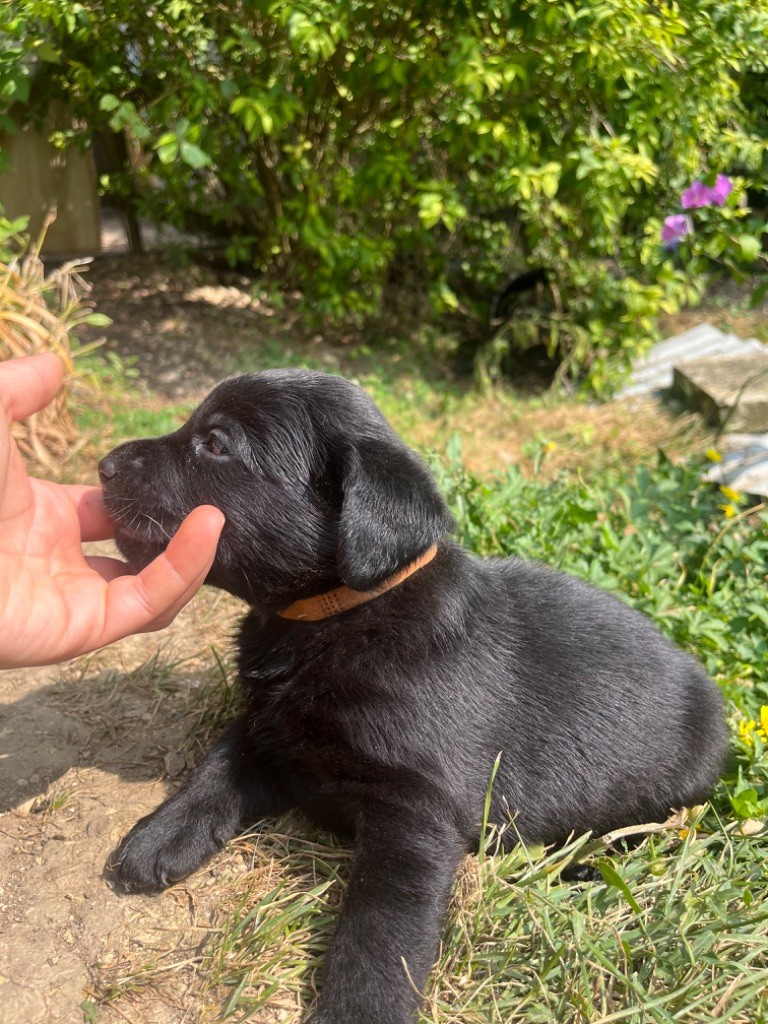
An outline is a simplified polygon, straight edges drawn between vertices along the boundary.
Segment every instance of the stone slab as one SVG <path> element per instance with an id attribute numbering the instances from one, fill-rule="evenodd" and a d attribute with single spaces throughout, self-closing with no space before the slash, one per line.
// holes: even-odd
<path id="1" fill-rule="evenodd" d="M 736 356 L 752 352 L 768 353 L 768 347 L 755 339 L 743 340 L 721 331 L 712 325 L 704 323 L 692 329 L 658 343 L 644 359 L 635 362 L 631 378 L 617 397 L 627 399 L 662 394 L 672 386 L 675 365 L 684 366 L 702 359 L 724 356 Z M 768 499 L 768 432 L 756 433 L 724 433 L 717 444 L 723 455 L 722 462 L 714 464 L 706 474 L 706 479 L 716 484 L 726 484 L 737 490 L 760 499 Z"/>
<path id="2" fill-rule="evenodd" d="M 700 410 L 710 423 L 725 430 L 752 433 L 768 431 L 768 351 L 753 351 L 748 353 L 691 361 L 675 366 L 673 373 L 673 390 L 684 398 L 688 406 Z"/>
<path id="3" fill-rule="evenodd" d="M 768 499 L 768 433 L 760 435 L 749 434 L 739 435 L 729 435 L 723 438 L 723 461 L 713 465 L 706 474 L 705 479 L 717 484 L 725 484 L 740 492 L 764 499 Z"/>
<path id="4" fill-rule="evenodd" d="M 654 346 L 645 358 L 636 362 L 629 380 L 617 396 L 621 398 L 648 395 L 669 389 L 673 384 L 674 368 L 700 359 L 743 354 L 753 352 L 768 352 L 768 347 L 755 338 L 744 340 L 730 334 L 726 334 L 710 324 L 705 323 L 661 342 Z"/>

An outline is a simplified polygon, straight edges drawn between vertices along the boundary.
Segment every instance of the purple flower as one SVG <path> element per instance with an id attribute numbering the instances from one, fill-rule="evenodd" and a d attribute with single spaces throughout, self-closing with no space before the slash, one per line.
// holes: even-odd
<path id="1" fill-rule="evenodd" d="M 723 206 L 733 188 L 733 185 L 730 179 L 725 175 L 719 174 L 716 179 L 716 183 L 713 189 L 713 203 L 718 206 Z"/>
<path id="2" fill-rule="evenodd" d="M 691 233 L 691 224 L 689 218 L 684 214 L 675 214 L 665 218 L 663 225 L 661 236 L 662 243 L 667 247 L 673 249 L 677 247 L 685 236 Z"/>
<path id="3" fill-rule="evenodd" d="M 709 205 L 711 201 L 710 194 L 712 190 L 705 185 L 702 181 L 697 180 L 681 195 L 681 204 L 684 209 L 689 209 L 703 207 Z"/>
<path id="4" fill-rule="evenodd" d="M 707 186 L 700 180 L 695 180 L 692 184 L 681 196 L 681 202 L 684 209 L 691 209 L 704 207 L 712 205 L 723 206 L 733 187 L 731 180 L 726 175 L 718 174 L 714 186 Z"/>

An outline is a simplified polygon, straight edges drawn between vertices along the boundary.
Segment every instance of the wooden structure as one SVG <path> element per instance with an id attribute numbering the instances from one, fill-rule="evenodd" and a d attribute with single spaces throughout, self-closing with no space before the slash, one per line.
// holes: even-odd
<path id="1" fill-rule="evenodd" d="M 29 234 L 35 240 L 51 211 L 55 211 L 55 220 L 48 228 L 42 250 L 46 255 L 69 256 L 97 253 L 101 248 L 101 227 L 96 167 L 91 149 L 84 151 L 73 144 L 63 151 L 49 141 L 53 133 L 72 129 L 73 115 L 61 104 L 52 104 L 41 129 L 30 127 L 22 129 L 15 135 L 4 134 L 0 138 L 0 149 L 8 160 L 0 177 L 0 203 L 10 219 L 26 215 L 30 217 Z"/>

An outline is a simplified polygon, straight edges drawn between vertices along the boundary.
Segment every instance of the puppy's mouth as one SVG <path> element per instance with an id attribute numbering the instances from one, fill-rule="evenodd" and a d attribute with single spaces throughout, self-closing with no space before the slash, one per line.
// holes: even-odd
<path id="1" fill-rule="evenodd" d="M 178 522 L 171 523 L 167 514 L 158 510 L 148 511 L 140 507 L 137 499 L 122 499 L 105 491 L 104 502 L 107 510 L 115 525 L 115 540 L 119 549 L 134 567 L 142 567 L 152 561 L 154 557 L 166 548 L 178 526 Z"/>

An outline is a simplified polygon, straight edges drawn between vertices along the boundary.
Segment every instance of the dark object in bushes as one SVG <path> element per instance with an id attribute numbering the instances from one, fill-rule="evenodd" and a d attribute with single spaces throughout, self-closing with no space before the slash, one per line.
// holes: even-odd
<path id="1" fill-rule="evenodd" d="M 519 381 L 523 379 L 549 386 L 555 378 L 562 363 L 562 352 L 552 345 L 552 318 L 560 319 L 562 311 L 559 307 L 560 295 L 553 272 L 544 267 L 537 267 L 511 278 L 491 299 L 488 309 L 488 338 L 475 354 L 473 368 L 478 383 L 483 385 L 504 377 Z"/>
<path id="2" fill-rule="evenodd" d="M 509 321 L 525 297 L 529 298 L 532 292 L 534 298 L 533 305 L 540 305 L 540 299 L 538 294 L 542 288 L 550 282 L 551 274 L 546 268 L 535 268 L 512 278 L 504 287 L 495 293 L 489 306 L 489 332 L 494 335 L 503 325 Z"/>
<path id="3" fill-rule="evenodd" d="M 412 1020 L 436 951 L 454 872 L 478 842 L 484 799 L 497 755 L 502 752 L 492 792 L 490 821 L 506 829 L 504 839 L 561 843 L 572 835 L 665 818 L 670 808 L 699 803 L 709 796 L 724 762 L 726 735 L 720 693 L 698 665 L 659 634 L 649 621 L 602 591 L 537 564 L 514 560 L 479 561 L 448 541 L 453 520 L 425 465 L 396 437 L 367 395 L 342 378 L 288 370 L 242 376 L 219 384 L 181 429 L 167 437 L 121 444 L 100 465 L 107 506 L 116 520 L 118 545 L 138 568 L 153 559 L 190 509 L 205 501 L 219 506 L 228 518 L 209 581 L 251 604 L 239 633 L 239 665 L 245 708 L 179 792 L 134 827 L 113 855 L 108 869 L 116 887 L 127 892 L 156 892 L 195 870 L 243 827 L 297 805 L 323 825 L 354 837 L 355 857 L 343 911 L 328 953 L 322 994 L 313 1024 L 403 1024 Z M 377 590 L 405 567 L 412 574 L 374 598 L 341 612 L 352 592 Z M 321 606 L 310 598 L 343 587 L 317 621 L 296 618 Z"/>

